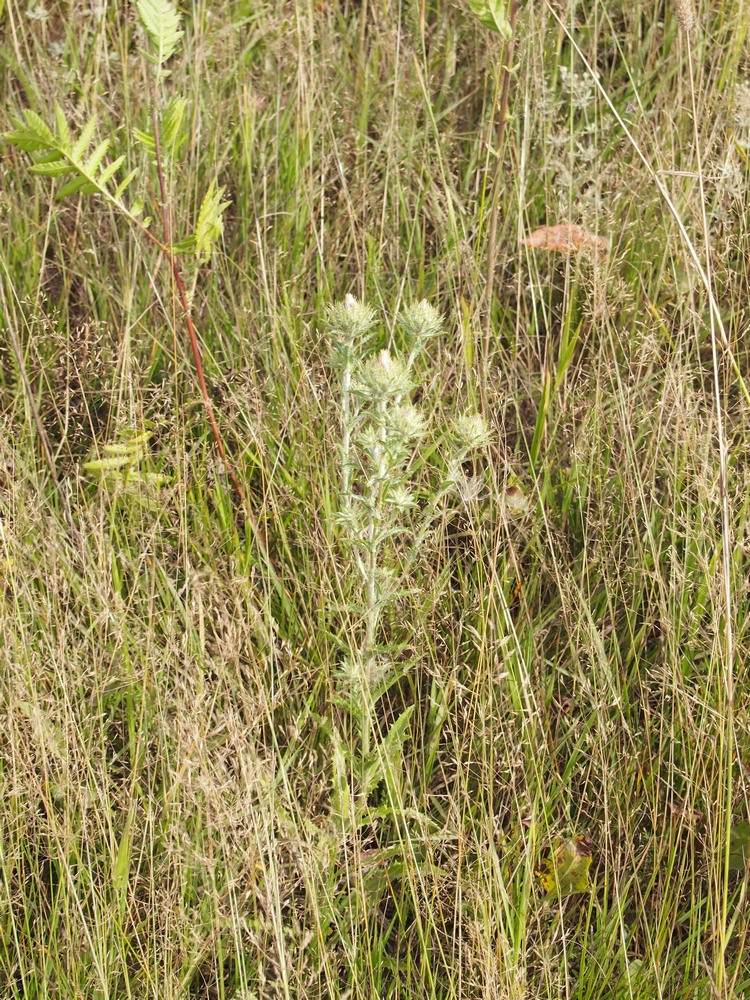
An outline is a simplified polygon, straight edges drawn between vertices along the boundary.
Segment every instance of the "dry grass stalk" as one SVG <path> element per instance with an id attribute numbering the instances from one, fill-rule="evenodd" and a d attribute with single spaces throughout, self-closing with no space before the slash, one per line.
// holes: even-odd
<path id="1" fill-rule="evenodd" d="M 695 12 L 693 4 L 693 0 L 675 0 L 675 4 L 676 12 L 680 27 L 688 36 L 694 28 L 696 23 Z"/>

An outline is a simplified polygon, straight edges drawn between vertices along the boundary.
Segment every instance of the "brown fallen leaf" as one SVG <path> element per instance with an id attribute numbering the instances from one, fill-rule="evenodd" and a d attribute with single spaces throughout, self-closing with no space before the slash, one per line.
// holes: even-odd
<path id="1" fill-rule="evenodd" d="M 581 226 L 563 223 L 555 226 L 545 226 L 536 230 L 521 241 L 524 246 L 565 253 L 576 253 L 582 251 L 586 251 L 605 256 L 609 250 L 609 244 L 606 239 L 590 232 Z"/>

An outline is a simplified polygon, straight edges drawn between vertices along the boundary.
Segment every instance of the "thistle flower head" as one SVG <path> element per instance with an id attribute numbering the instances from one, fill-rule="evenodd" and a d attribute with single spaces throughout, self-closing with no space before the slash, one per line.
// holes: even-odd
<path id="1" fill-rule="evenodd" d="M 385 501 L 390 508 L 396 513 L 401 513 L 413 507 L 415 503 L 414 497 L 408 489 L 402 485 L 397 485 L 386 493 Z"/>
<path id="2" fill-rule="evenodd" d="M 463 413 L 455 421 L 451 430 L 451 436 L 457 448 L 465 452 L 478 450 L 490 444 L 492 440 L 492 434 L 486 423 L 485 419 L 479 414 L 473 413 Z"/>
<path id="3" fill-rule="evenodd" d="M 407 349 L 412 352 L 421 349 L 428 339 L 438 335 L 442 329 L 442 319 L 436 309 L 425 300 L 421 301 L 405 308 L 399 315 L 398 324 L 404 333 Z"/>
<path id="4" fill-rule="evenodd" d="M 393 407 L 388 414 L 388 422 L 389 430 L 396 436 L 406 441 L 422 437 L 426 430 L 426 421 L 421 411 L 414 404 L 408 403 Z"/>
<path id="5" fill-rule="evenodd" d="M 337 681 L 342 692 L 354 698 L 361 703 L 363 689 L 373 691 L 383 684 L 393 669 L 392 662 L 385 657 L 374 655 L 367 656 L 364 661 L 356 650 L 352 650 L 349 656 L 344 657 L 337 672 Z"/>
<path id="6" fill-rule="evenodd" d="M 349 293 L 343 301 L 328 308 L 326 315 L 326 322 L 333 342 L 340 357 L 349 362 L 364 352 L 377 319 L 376 310 L 358 301 Z"/>
<path id="7" fill-rule="evenodd" d="M 368 359 L 360 368 L 352 388 L 353 393 L 362 399 L 377 403 L 386 401 L 391 398 L 408 394 L 413 388 L 413 383 L 402 360 L 392 356 L 388 350 L 383 350 Z"/>

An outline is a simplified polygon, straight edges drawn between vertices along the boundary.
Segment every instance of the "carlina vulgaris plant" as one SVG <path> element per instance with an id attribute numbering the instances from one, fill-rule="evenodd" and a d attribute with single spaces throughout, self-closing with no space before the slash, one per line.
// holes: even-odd
<path id="1" fill-rule="evenodd" d="M 429 428 L 425 416 L 411 398 L 417 386 L 416 362 L 432 339 L 443 331 L 440 314 L 425 300 L 405 308 L 398 314 L 396 344 L 388 348 L 378 347 L 376 311 L 350 296 L 328 310 L 327 324 L 333 349 L 333 363 L 339 374 L 340 441 L 339 460 L 339 500 L 336 518 L 341 544 L 350 558 L 351 607 L 361 623 L 353 628 L 344 643 L 346 649 L 337 678 L 339 699 L 356 723 L 359 742 L 360 795 L 365 796 L 400 755 L 412 707 L 400 714 L 386 735 L 379 739 L 375 714 L 376 702 L 402 674 L 389 657 L 394 647 L 381 635 L 384 610 L 393 602 L 450 495 L 461 491 L 462 465 L 492 438 L 480 414 L 462 413 L 443 436 L 444 469 L 424 500 L 418 505 L 408 483 L 408 471 Z"/>
<path id="2" fill-rule="evenodd" d="M 224 191 L 213 178 L 204 195 L 194 232 L 181 241 L 174 241 L 171 203 L 165 174 L 165 159 L 176 155 L 185 140 L 184 124 L 187 105 L 186 98 L 175 96 L 162 110 L 159 96 L 170 71 L 165 66 L 175 53 L 183 36 L 180 14 L 173 0 L 137 0 L 135 5 L 148 42 L 147 56 L 153 67 L 151 94 L 152 129 L 146 132 L 134 129 L 133 134 L 152 157 L 157 170 L 159 214 L 161 218 L 162 237 L 155 234 L 150 217 L 144 215 L 144 204 L 141 196 L 131 197 L 131 186 L 140 174 L 138 168 L 127 171 L 124 154 L 111 159 L 107 156 L 113 141 L 108 137 L 94 145 L 98 122 L 92 116 L 75 137 L 60 105 L 55 105 L 54 124 L 51 128 L 35 111 L 27 109 L 14 122 L 14 129 L 3 134 L 4 140 L 32 156 L 31 173 L 64 180 L 57 193 L 58 199 L 74 195 L 96 195 L 101 198 L 165 256 L 169 263 L 189 340 L 202 402 L 221 465 L 231 481 L 248 526 L 274 579 L 279 582 L 265 539 L 250 508 L 237 474 L 229 459 L 206 384 L 198 335 L 192 316 L 192 310 L 179 259 L 181 255 L 192 255 L 198 264 L 207 262 L 223 231 L 223 213 L 230 202 L 222 201 Z"/>

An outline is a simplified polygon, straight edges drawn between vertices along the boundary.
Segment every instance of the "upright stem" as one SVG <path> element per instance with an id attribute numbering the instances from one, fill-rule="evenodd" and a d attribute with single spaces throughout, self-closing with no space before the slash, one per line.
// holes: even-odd
<path id="1" fill-rule="evenodd" d="M 168 259 L 183 312 L 203 405 L 219 457 L 234 487 L 246 520 L 277 583 L 281 586 L 279 578 L 271 560 L 266 539 L 259 527 L 250 509 L 235 469 L 229 461 L 210 397 L 206 385 L 198 337 L 192 318 L 192 312 L 177 258 L 172 249 L 171 207 L 167 191 L 162 162 L 156 88 L 152 83 L 152 118 L 157 171 L 159 183 L 164 241 L 162 249 Z"/>
<path id="2" fill-rule="evenodd" d="M 347 358 L 342 374 L 341 392 L 342 410 L 342 472 L 341 479 L 342 501 L 347 511 L 351 506 L 351 395 L 353 342 L 346 343 Z"/>
<path id="3" fill-rule="evenodd" d="M 386 404 L 383 400 L 376 403 L 375 415 L 380 443 L 376 457 L 376 473 L 370 488 L 368 525 L 367 529 L 368 545 L 366 588 L 366 631 L 364 645 L 364 659 L 369 659 L 375 644 L 380 611 L 380 596 L 378 592 L 377 579 L 378 558 L 380 545 L 376 540 L 376 534 L 379 529 L 382 516 L 383 485 L 386 473 L 386 428 L 385 424 Z"/>

